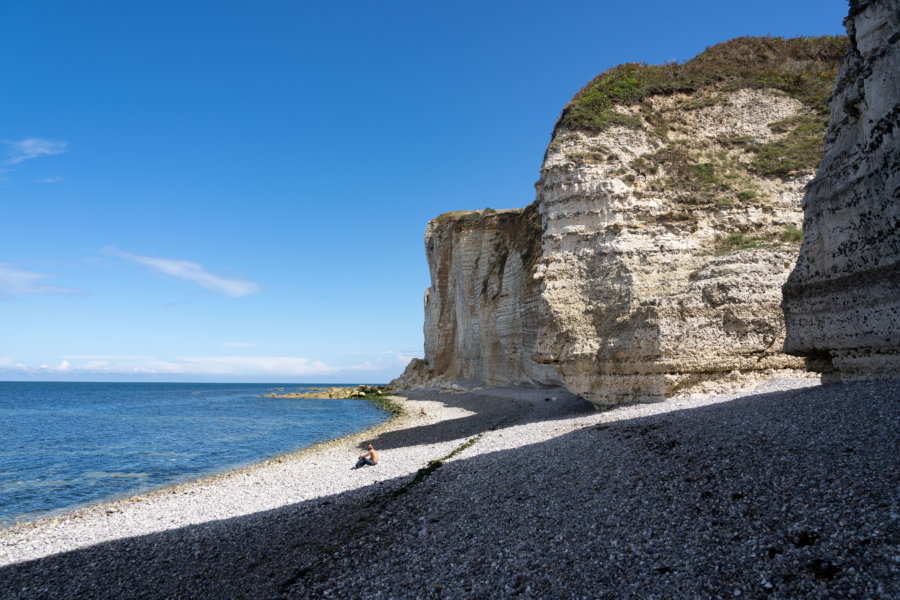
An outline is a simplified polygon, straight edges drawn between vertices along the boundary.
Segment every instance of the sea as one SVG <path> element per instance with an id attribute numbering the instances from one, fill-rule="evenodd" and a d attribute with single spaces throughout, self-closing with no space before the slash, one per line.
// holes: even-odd
<path id="1" fill-rule="evenodd" d="M 55 514 L 94 503 L 121 498 L 256 463 L 324 441 L 348 435 L 387 420 L 389 415 L 365 400 L 301 399 L 266 398 L 265 394 L 304 391 L 336 384 L 239 384 L 0 382 L 0 527 Z"/>

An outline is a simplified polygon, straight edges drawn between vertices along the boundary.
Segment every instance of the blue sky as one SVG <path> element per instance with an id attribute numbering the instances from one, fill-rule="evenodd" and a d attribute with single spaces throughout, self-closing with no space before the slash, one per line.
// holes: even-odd
<path id="1" fill-rule="evenodd" d="M 428 220 L 447 210 L 523 207 L 534 199 L 534 184 L 553 125 L 566 101 L 595 75 L 621 62 L 687 60 L 712 44 L 741 35 L 842 35 L 846 4 L 841 0 L 726 2 L 275 2 L 125 2 L 10 0 L 0 4 L 0 366 L 0 380 L 348 382 L 385 382 L 399 374 L 412 356 L 422 356 L 423 293 L 429 282 L 422 237 Z"/>

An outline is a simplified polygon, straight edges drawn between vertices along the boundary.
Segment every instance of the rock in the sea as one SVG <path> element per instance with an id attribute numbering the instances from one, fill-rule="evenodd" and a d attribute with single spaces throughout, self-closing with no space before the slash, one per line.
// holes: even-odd
<path id="1" fill-rule="evenodd" d="M 781 352 L 785 332 L 780 289 L 795 262 L 799 247 L 802 191 L 818 165 L 827 116 L 827 99 L 846 38 L 741 38 L 712 47 L 684 65 L 624 65 L 611 69 L 588 84 L 564 109 L 544 158 L 534 204 L 521 211 L 450 212 L 428 223 L 425 245 L 432 277 L 425 308 L 425 363 L 414 370 L 431 383 L 560 385 L 601 406 L 636 400 L 659 400 L 681 392 L 719 391 L 780 370 L 804 368 L 802 359 Z"/>
<path id="2" fill-rule="evenodd" d="M 784 350 L 807 358 L 811 367 L 824 371 L 823 379 L 847 379 L 900 376 L 900 2 L 896 0 L 852 1 L 850 13 L 845 22 L 850 40 L 830 102 L 831 113 L 822 163 L 804 198 L 804 239 L 797 264 L 783 289 L 787 332 Z"/>

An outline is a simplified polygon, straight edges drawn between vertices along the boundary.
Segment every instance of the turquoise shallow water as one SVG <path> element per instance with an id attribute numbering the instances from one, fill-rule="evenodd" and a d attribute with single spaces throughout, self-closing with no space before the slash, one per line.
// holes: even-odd
<path id="1" fill-rule="evenodd" d="M 296 399 L 264 398 L 278 386 L 288 393 L 317 384 L 64 383 L 0 382 L 0 527 L 98 501 L 128 495 L 235 468 L 358 431 L 388 419 L 388 415 L 362 400 Z"/>

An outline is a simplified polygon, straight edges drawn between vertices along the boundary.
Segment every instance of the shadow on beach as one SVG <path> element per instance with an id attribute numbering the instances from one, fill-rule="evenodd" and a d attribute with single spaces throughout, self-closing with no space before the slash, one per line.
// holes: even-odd
<path id="1" fill-rule="evenodd" d="M 900 596 L 900 497 L 900 403 L 893 383 L 840 385 L 752 395 L 724 403 L 583 427 L 550 440 L 451 461 L 414 486 L 410 477 L 392 479 L 360 489 L 247 516 L 109 542 L 0 569 L 0 598 L 207 598 L 408 597 L 669 597 L 702 598 L 721 596 L 768 597 Z M 551 408 L 532 402 L 533 412 L 519 415 L 526 422 L 595 412 L 564 401 Z M 414 432 L 456 439 L 479 434 L 467 417 Z M 480 419 L 488 428 L 524 422 L 497 409 L 497 419 Z M 406 444 L 401 431 L 377 439 L 376 446 L 391 448 Z"/>
<path id="2" fill-rule="evenodd" d="M 435 423 L 428 423 L 425 417 L 421 425 L 413 425 L 378 435 L 372 442 L 380 451 L 421 444 L 423 440 L 434 443 L 470 438 L 488 431 L 532 422 L 565 419 L 576 416 L 594 414 L 595 410 L 590 403 L 561 388 L 500 388 L 457 394 L 430 389 L 409 390 L 402 395 L 412 401 L 437 401 L 449 407 L 465 409 L 473 414 L 461 418 L 441 420 Z M 364 441 L 358 446 L 362 448 L 370 441 Z"/>

